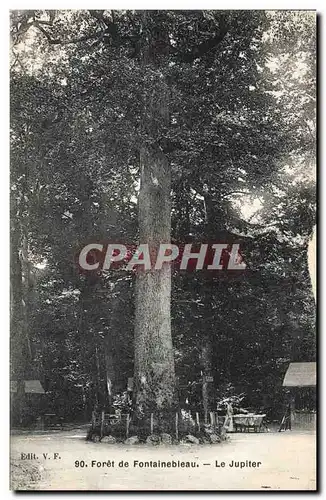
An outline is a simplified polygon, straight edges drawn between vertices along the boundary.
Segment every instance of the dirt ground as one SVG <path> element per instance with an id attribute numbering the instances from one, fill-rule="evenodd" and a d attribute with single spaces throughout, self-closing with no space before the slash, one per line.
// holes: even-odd
<path id="1" fill-rule="evenodd" d="M 316 490 L 316 437 L 314 432 L 299 432 L 289 431 L 283 432 L 231 434 L 229 442 L 213 445 L 188 445 L 152 447 L 143 445 L 110 445 L 106 443 L 85 442 L 86 431 L 81 430 L 54 432 L 45 434 L 27 433 L 13 435 L 11 439 L 11 489 L 20 490 L 178 490 Z M 192 462 L 196 467 L 177 467 L 167 468 L 141 467 L 133 462 L 157 461 Z M 76 461 L 82 461 L 82 466 L 76 467 Z M 124 461 L 124 467 L 119 466 L 120 461 Z M 239 468 L 233 465 L 239 461 Z M 130 463 L 127 468 L 125 462 Z"/>

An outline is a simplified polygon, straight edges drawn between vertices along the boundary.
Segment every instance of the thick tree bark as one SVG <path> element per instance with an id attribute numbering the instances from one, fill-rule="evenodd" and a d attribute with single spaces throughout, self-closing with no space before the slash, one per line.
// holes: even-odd
<path id="1" fill-rule="evenodd" d="M 189 196 L 190 188 L 187 181 L 180 181 L 175 188 L 176 217 L 176 224 L 175 237 L 178 239 L 179 243 L 184 243 L 188 242 L 191 231 L 190 214 L 190 209 Z"/>
<path id="2" fill-rule="evenodd" d="M 24 410 L 26 406 L 26 399 L 24 385 L 24 380 L 28 378 L 39 377 L 38 371 L 33 365 L 33 356 L 30 335 L 30 325 L 31 303 L 33 299 L 33 294 L 34 278 L 31 271 L 31 265 L 29 261 L 29 254 L 26 222 L 13 216 L 11 226 L 11 275 L 10 279 L 11 295 L 11 369 L 12 379 L 17 381 L 17 411 L 19 423 L 22 423 Z"/>
<path id="3" fill-rule="evenodd" d="M 115 373 L 114 366 L 113 356 L 112 349 L 112 343 L 110 339 L 107 339 L 105 349 L 105 361 L 106 375 L 107 395 L 107 399 L 108 403 L 107 404 L 109 413 L 113 412 L 112 407 L 113 398 L 114 378 Z"/>
<path id="4" fill-rule="evenodd" d="M 25 360 L 26 358 L 24 336 L 23 307 L 23 294 L 22 269 L 21 260 L 19 254 L 21 244 L 21 240 L 18 221 L 13 216 L 11 227 L 11 266 L 10 281 L 11 303 L 11 316 L 10 320 L 11 328 L 11 376 L 17 383 L 16 404 L 17 415 L 13 415 L 21 425 L 23 420 L 23 411 L 25 404 L 25 392 L 24 388 L 25 370 Z M 11 401 L 14 405 L 14 400 Z"/>
<path id="5" fill-rule="evenodd" d="M 147 33 L 142 62 L 145 72 L 149 71 L 152 75 L 149 86 L 145 91 L 144 116 L 142 126 L 144 136 L 152 138 L 143 142 L 140 152 L 140 160 L 141 180 L 138 204 L 139 216 L 139 234 L 140 244 L 149 244 L 152 263 L 154 266 L 158 249 L 160 243 L 169 243 L 171 234 L 171 169 L 166 157 L 160 146 L 162 126 L 167 126 L 169 121 L 168 105 L 169 93 L 163 75 L 159 69 L 160 58 L 165 56 L 168 45 L 168 35 L 160 27 L 151 32 L 147 24 L 148 12 L 144 11 L 143 21 L 144 29 Z M 175 379 L 174 360 L 171 331 L 171 267 L 168 263 L 159 270 L 138 271 L 136 276 L 135 295 L 135 354 L 134 377 L 136 413 L 140 414 L 148 410 L 167 410 L 173 406 L 175 399 Z"/>
<path id="6" fill-rule="evenodd" d="M 212 409 L 213 405 L 213 393 L 212 395 L 213 383 L 207 380 L 208 377 L 212 377 L 213 373 L 212 366 L 212 344 L 209 335 L 205 335 L 201 342 L 200 361 L 201 371 L 203 379 L 202 382 L 202 398 L 203 406 L 205 417 L 205 421 L 207 421 L 207 415 L 208 411 Z"/>
<path id="7" fill-rule="evenodd" d="M 101 356 L 102 353 L 98 351 L 97 334 L 94 328 L 96 311 L 92 306 L 92 301 L 96 295 L 96 289 L 98 285 L 98 277 L 95 272 L 85 275 L 85 280 L 80 288 L 79 305 L 79 319 L 78 330 L 86 355 L 91 360 L 92 366 L 92 385 L 95 389 L 92 395 L 93 405 L 99 405 L 104 398 L 100 377 L 101 368 L 100 359 L 104 356 Z"/>
<path id="8" fill-rule="evenodd" d="M 138 271 L 136 279 L 135 314 L 135 374 L 136 406 L 138 410 L 155 409 L 166 409 L 173 405 L 175 394 L 175 380 L 170 311 L 171 293 L 171 271 L 168 263 L 160 270 Z M 164 155 L 160 152 L 151 152 L 143 150 L 141 154 L 141 184 L 139 196 L 139 219 L 140 243 L 149 243 L 154 264 L 159 244 L 170 242 L 171 215 L 170 190 L 170 168 Z"/>

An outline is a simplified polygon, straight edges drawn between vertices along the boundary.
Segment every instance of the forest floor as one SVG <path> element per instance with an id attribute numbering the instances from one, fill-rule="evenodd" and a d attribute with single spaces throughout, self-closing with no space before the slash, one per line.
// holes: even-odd
<path id="1" fill-rule="evenodd" d="M 106 443 L 85 442 L 86 429 L 43 433 L 16 433 L 11 438 L 11 489 L 19 490 L 162 490 L 316 490 L 316 434 L 312 432 L 287 431 L 283 432 L 230 434 L 230 439 L 222 444 L 212 445 L 147 446 L 143 445 L 128 446 L 123 444 L 110 445 Z M 134 464 L 135 462 L 155 461 L 194 462 L 195 468 L 144 468 Z M 233 461 L 246 463 L 242 468 L 228 465 Z M 84 461 L 85 467 L 76 467 L 75 461 Z M 119 466 L 120 461 L 124 461 L 124 467 Z M 256 461 L 256 467 L 251 466 Z"/>

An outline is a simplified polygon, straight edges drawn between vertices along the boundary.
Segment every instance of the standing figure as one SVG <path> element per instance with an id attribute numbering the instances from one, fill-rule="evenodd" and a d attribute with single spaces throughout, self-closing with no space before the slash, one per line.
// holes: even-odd
<path id="1" fill-rule="evenodd" d="M 233 432 L 234 428 L 233 421 L 233 411 L 232 404 L 230 403 L 226 403 L 226 414 L 225 421 L 223 427 L 229 432 Z"/>

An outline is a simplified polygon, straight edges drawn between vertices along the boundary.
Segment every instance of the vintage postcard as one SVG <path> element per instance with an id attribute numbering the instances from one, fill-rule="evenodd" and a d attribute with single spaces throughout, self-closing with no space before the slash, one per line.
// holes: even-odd
<path id="1" fill-rule="evenodd" d="M 316 491 L 316 240 L 316 11 L 305 10 L 11 10 L 10 14 L 11 240 L 11 315 L 10 354 L 11 490 L 210 491 Z"/>

